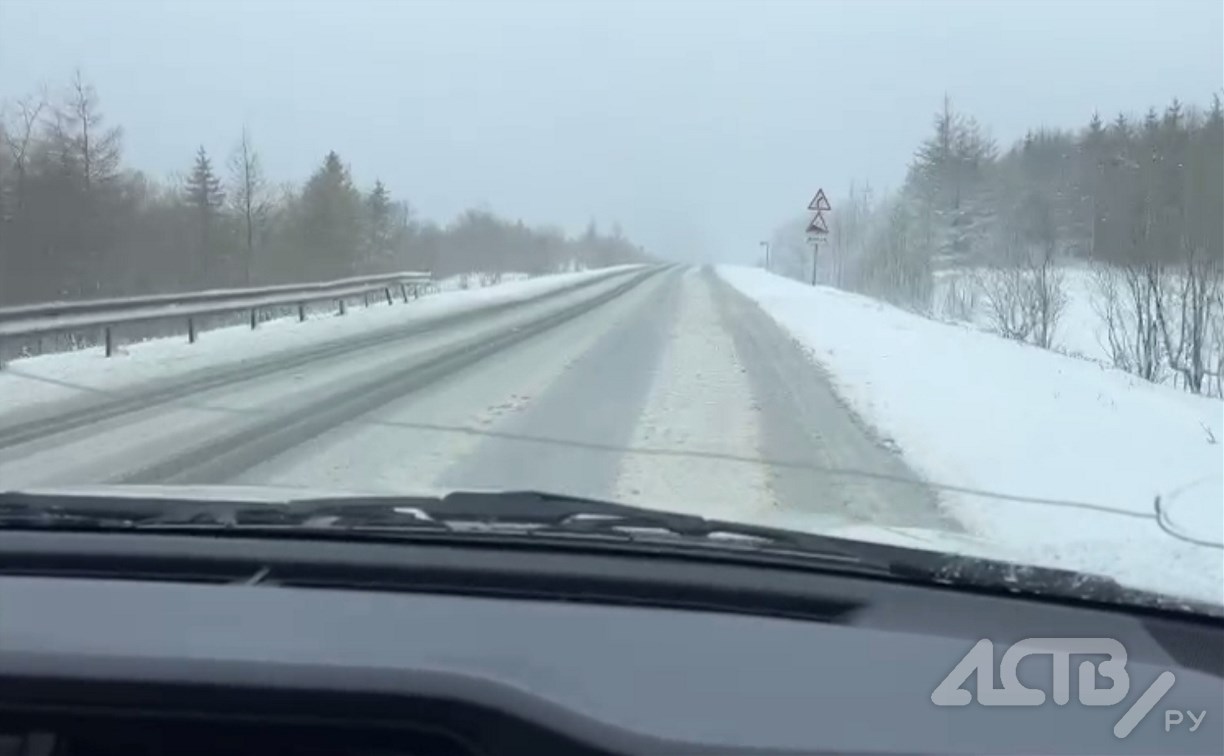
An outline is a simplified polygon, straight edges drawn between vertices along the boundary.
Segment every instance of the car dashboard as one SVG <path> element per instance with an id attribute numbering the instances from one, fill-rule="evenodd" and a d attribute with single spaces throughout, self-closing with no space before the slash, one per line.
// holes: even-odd
<path id="1" fill-rule="evenodd" d="M 374 754 L 673 754 L 1222 752 L 1224 633 L 1218 620 L 1047 600 L 860 576 L 665 553 L 628 555 L 531 546 L 498 548 L 231 536 L 0 532 L 0 754 L 307 753 Z M 1027 638 L 1115 638 L 1126 648 L 1132 700 L 1164 670 L 1175 671 L 1176 685 L 1128 738 L 1117 739 L 1112 728 L 1125 707 L 1043 706 L 1027 708 L 934 705 L 931 693 L 980 639 L 991 639 L 999 650 Z M 1199 730 L 1165 730 L 1165 709 L 1209 711 Z M 1037 658 L 1020 669 L 1024 684 L 1049 691 L 1053 666 Z"/>

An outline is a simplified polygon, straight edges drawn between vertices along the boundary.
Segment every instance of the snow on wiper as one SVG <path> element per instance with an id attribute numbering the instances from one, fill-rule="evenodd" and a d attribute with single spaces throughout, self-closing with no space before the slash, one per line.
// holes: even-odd
<path id="1" fill-rule="evenodd" d="M 0 493 L 0 527 L 164 529 L 182 528 L 309 529 L 324 531 L 379 531 L 385 534 L 438 533 L 465 535 L 495 534 L 643 543 L 701 545 L 724 550 L 769 551 L 875 569 L 892 575 L 892 564 L 879 558 L 875 545 L 798 532 L 716 520 L 589 499 L 527 491 L 508 492 L 457 492 L 438 497 L 398 497 L 386 496 L 288 499 L 274 503 L 178 498 L 28 493 L 20 492 Z"/>
<path id="2" fill-rule="evenodd" d="M 133 526 L 133 519 L 120 513 L 110 514 L 102 512 L 81 513 L 69 508 L 53 506 L 43 506 L 22 502 L 0 501 L 0 528 L 32 528 L 36 529 L 53 528 L 124 528 Z"/>
<path id="3" fill-rule="evenodd" d="M 530 538 L 581 545 L 619 544 L 638 550 L 666 550 L 678 546 L 710 555 L 784 561 L 787 566 L 821 567 L 950 586 L 1187 612 L 1215 616 L 1224 615 L 1222 607 L 1125 587 L 1114 579 L 1100 575 L 719 520 L 604 501 L 529 491 L 507 492 L 457 492 L 438 497 L 403 497 L 387 496 L 284 499 L 273 503 L 179 498 L 0 492 L 0 528 L 63 529 L 119 529 L 133 531 L 225 530 L 261 534 L 275 532 L 290 536 L 311 532 L 339 537 L 428 538 L 437 537 L 478 540 L 484 537 Z"/>
<path id="4" fill-rule="evenodd" d="M 355 511 L 376 514 L 386 507 L 415 510 L 432 521 L 444 522 L 455 528 L 473 529 L 512 526 L 539 534 L 552 533 L 619 535 L 642 538 L 702 539 L 731 546 L 787 548 L 856 560 L 862 558 L 858 542 L 805 533 L 579 497 L 532 491 L 457 492 L 433 499 L 361 499 L 315 500 L 311 512 L 315 515 L 335 511 L 350 514 Z"/>
<path id="5" fill-rule="evenodd" d="M 279 526 L 303 527 L 402 526 L 437 524 L 411 503 L 428 503 L 429 499 L 394 499 L 405 504 L 327 503 L 289 499 L 270 503 L 184 497 L 144 496 L 107 496 L 103 494 L 0 492 L 0 527 L 63 528 L 89 527 L 100 528 L 153 528 L 163 526 L 240 527 Z"/>

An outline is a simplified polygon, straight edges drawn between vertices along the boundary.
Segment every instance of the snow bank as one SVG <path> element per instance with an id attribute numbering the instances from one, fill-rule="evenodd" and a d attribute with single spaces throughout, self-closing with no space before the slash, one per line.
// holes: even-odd
<path id="1" fill-rule="evenodd" d="M 998 556 L 1031 563 L 1108 574 L 1133 587 L 1224 603 L 1224 551 L 1179 541 L 1160 530 L 1153 518 L 1155 498 L 1161 495 L 1172 529 L 1216 544 L 1224 540 L 1224 404 L 1146 382 L 1120 371 L 996 337 L 969 326 L 931 321 L 866 297 L 822 287 L 812 287 L 751 268 L 719 267 L 720 276 L 760 305 L 828 370 L 841 396 L 867 421 L 898 444 L 910 465 L 932 482 L 1029 498 L 1065 500 L 1119 511 L 1115 515 L 1087 508 L 1002 500 L 964 492 L 943 492 L 943 505 L 972 533 L 999 547 Z"/>
<path id="2" fill-rule="evenodd" d="M 474 272 L 456 275 L 434 281 L 433 288 L 439 292 L 446 292 L 485 288 L 502 284 L 526 280 L 533 278 L 530 274 L 519 272 L 508 272 L 495 274 Z"/>
<path id="3" fill-rule="evenodd" d="M 194 346 L 181 336 L 125 345 L 117 356 L 106 358 L 101 347 L 14 360 L 0 370 L 0 418 L 5 412 L 26 409 L 80 395 L 81 387 L 106 391 L 155 379 L 171 378 L 202 368 L 332 341 L 378 329 L 514 301 L 526 300 L 588 279 L 641 266 L 628 265 L 596 270 L 543 276 L 527 280 L 519 279 L 485 287 L 441 292 L 407 304 L 387 305 L 381 301 L 369 307 L 350 307 L 344 317 L 337 317 L 333 311 L 315 315 L 300 323 L 295 317 L 266 321 L 253 331 L 246 325 L 203 331 Z"/>

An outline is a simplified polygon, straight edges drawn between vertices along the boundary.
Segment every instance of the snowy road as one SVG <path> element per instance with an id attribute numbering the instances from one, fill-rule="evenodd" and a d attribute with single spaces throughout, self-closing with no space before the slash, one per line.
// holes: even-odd
<path id="1" fill-rule="evenodd" d="M 847 516 L 880 524 L 955 528 L 914 475 L 837 400 L 823 372 L 755 305 L 707 270 L 671 268 L 625 272 L 529 300 L 359 340 L 201 370 L 133 388 L 76 392 L 27 414 L 0 414 L 0 486 L 11 489 L 100 483 L 249 484 L 367 492 L 409 492 L 441 488 L 534 488 L 736 518 Z"/>

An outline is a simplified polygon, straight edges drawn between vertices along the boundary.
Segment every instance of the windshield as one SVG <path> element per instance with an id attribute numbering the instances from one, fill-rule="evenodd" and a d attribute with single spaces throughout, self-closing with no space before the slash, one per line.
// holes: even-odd
<path id="1" fill-rule="evenodd" d="M 327 497 L 485 490 L 539 490 L 791 530 L 1083 572 L 1161 594 L 1224 605 L 1224 89 L 1220 2 L 575 2 L 191 2 L 4 0 L 0 19 L 0 491 L 153 490 L 257 498 L 288 490 Z"/>

